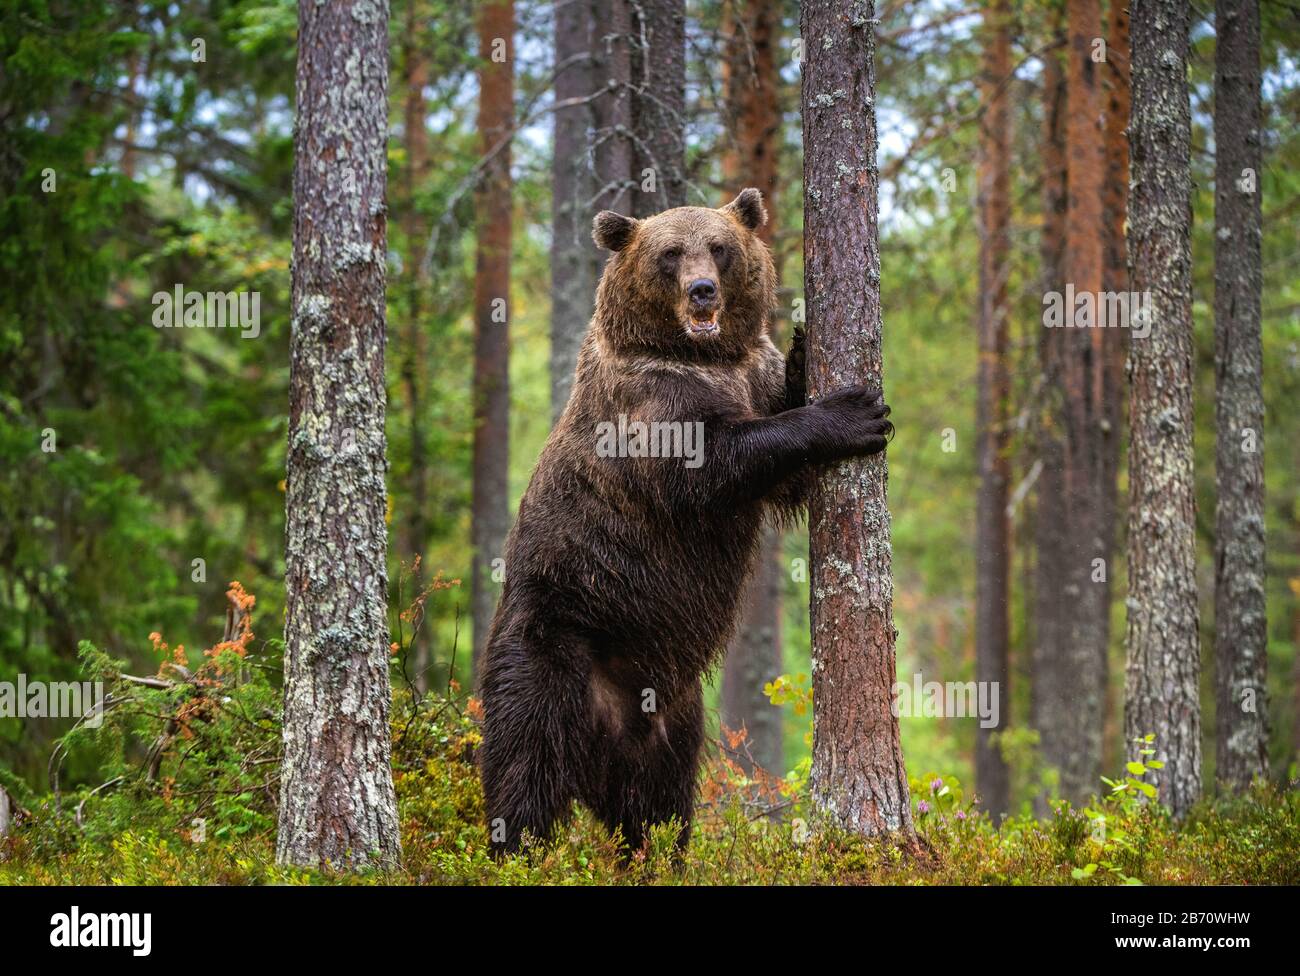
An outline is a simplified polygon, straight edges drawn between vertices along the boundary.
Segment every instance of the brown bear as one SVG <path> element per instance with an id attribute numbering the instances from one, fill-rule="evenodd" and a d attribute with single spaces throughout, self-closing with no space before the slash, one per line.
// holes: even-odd
<path id="1" fill-rule="evenodd" d="M 594 241 L 612 253 L 604 270 L 569 401 L 544 448 L 507 541 L 504 588 L 488 639 L 480 687 L 484 716 L 480 761 L 489 827 L 496 852 L 514 851 L 525 835 L 545 839 L 579 799 L 634 850 L 643 844 L 646 826 L 678 818 L 684 846 L 692 817 L 703 726 L 701 680 L 727 644 L 764 518 L 794 515 L 817 465 L 881 451 L 892 429 L 878 392 L 860 387 L 839 391 L 812 405 L 805 403 L 802 336 L 797 334 L 787 360 L 768 338 L 777 284 L 771 254 L 755 232 L 767 218 L 760 193 L 751 187 L 724 208 L 680 207 L 638 221 L 605 210 L 594 219 Z"/>

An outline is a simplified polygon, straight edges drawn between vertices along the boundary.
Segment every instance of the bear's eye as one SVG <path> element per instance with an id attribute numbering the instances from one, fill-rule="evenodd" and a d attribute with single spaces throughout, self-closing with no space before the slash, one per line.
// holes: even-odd
<path id="1" fill-rule="evenodd" d="M 718 242 L 714 242 L 710 247 L 711 254 L 720 272 L 725 272 L 729 266 L 731 258 L 731 251 L 725 244 Z"/>
<path id="2" fill-rule="evenodd" d="M 720 259 L 726 255 L 726 246 L 720 243 L 715 243 L 711 245 L 711 253 L 715 259 Z"/>
<path id="3" fill-rule="evenodd" d="M 677 248 L 671 248 L 663 252 L 662 258 L 666 261 L 670 262 L 674 262 L 680 259 L 682 255 L 681 249 Z"/>

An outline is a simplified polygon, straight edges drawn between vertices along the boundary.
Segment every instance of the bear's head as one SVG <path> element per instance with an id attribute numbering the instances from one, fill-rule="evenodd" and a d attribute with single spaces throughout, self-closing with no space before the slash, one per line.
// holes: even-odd
<path id="1" fill-rule="evenodd" d="M 605 269 L 598 296 L 597 319 L 607 340 L 624 349 L 697 358 L 742 354 L 764 333 L 775 302 L 775 273 L 770 251 L 756 232 L 768 219 L 759 190 L 749 187 L 723 208 L 679 207 L 637 220 L 606 210 L 594 217 L 593 238 L 598 246 L 614 253 Z"/>

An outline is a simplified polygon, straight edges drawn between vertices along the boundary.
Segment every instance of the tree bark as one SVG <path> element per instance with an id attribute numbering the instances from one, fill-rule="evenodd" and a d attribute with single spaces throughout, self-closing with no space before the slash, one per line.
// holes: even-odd
<path id="1" fill-rule="evenodd" d="M 407 247 L 403 277 L 407 295 L 407 315 L 401 337 L 401 381 L 405 398 L 407 430 L 410 451 L 407 485 L 409 510 L 400 525 L 403 542 L 400 559 L 413 561 L 423 555 L 428 539 L 428 504 L 429 460 L 423 407 L 427 349 L 421 295 L 428 283 L 421 271 L 425 227 L 416 204 L 417 190 L 427 177 L 429 157 L 424 90 L 429 74 L 427 57 L 419 44 L 419 0 L 409 0 L 406 11 L 403 50 L 403 125 L 406 154 L 403 193 L 403 231 Z M 421 694 L 428 688 L 431 653 L 429 633 L 423 631 L 412 634 L 406 651 L 414 661 L 413 682 Z"/>
<path id="2" fill-rule="evenodd" d="M 610 210 L 626 215 L 634 213 L 632 200 L 641 183 L 633 174 L 633 147 L 631 46 L 633 15 L 630 5 L 624 0 L 607 0 L 595 3 L 595 27 L 593 35 L 593 90 L 603 92 L 592 104 L 595 128 L 593 132 L 593 149 L 597 186 L 595 210 Z"/>
<path id="3" fill-rule="evenodd" d="M 992 0 L 985 7 L 981 85 L 982 114 L 979 131 L 978 203 L 981 243 L 979 280 L 977 410 L 977 460 L 979 472 L 976 529 L 976 681 L 999 687 L 1000 701 L 1009 702 L 1010 522 L 1007 513 L 1010 444 L 1007 415 L 1009 395 L 1007 306 L 1010 206 L 1010 155 L 1011 129 L 1008 87 L 1011 77 L 1010 48 L 1010 9 L 1008 0 Z M 1006 814 L 1009 804 L 1009 773 L 993 738 L 999 728 L 977 729 L 976 785 L 986 810 L 996 818 Z"/>
<path id="4" fill-rule="evenodd" d="M 1130 48 L 1127 0 L 1113 0 L 1109 5 L 1106 74 L 1108 85 L 1104 129 L 1106 177 L 1103 198 L 1103 287 L 1110 292 L 1129 292 L 1126 231 L 1128 215 L 1129 159 L 1127 131 L 1131 114 Z M 1129 329 L 1105 328 L 1102 340 L 1103 398 L 1099 409 L 1102 427 L 1100 473 L 1100 521 L 1104 531 L 1102 542 L 1106 550 L 1107 580 L 1103 583 L 1107 644 L 1110 636 L 1109 618 L 1112 595 L 1110 568 L 1114 560 L 1120 523 L 1119 482 L 1122 434 L 1126 423 L 1125 408 L 1127 397 L 1125 374 L 1130 343 Z M 1113 742 L 1118 738 L 1111 726 L 1118 723 L 1119 708 L 1112 706 L 1108 680 L 1103 742 Z"/>
<path id="5" fill-rule="evenodd" d="M 1061 583 L 1066 557 L 1067 531 L 1059 510 L 1065 491 L 1064 407 L 1059 391 L 1067 336 L 1065 330 L 1040 328 L 1038 346 L 1043 407 L 1038 411 L 1035 435 L 1042 468 L 1036 484 L 1034 525 L 1035 539 L 1034 640 L 1031 661 L 1031 715 L 1033 727 L 1038 730 L 1043 759 L 1048 760 L 1050 746 L 1056 751 L 1054 729 L 1061 713 L 1068 708 L 1071 688 L 1065 658 L 1060 652 L 1066 630 L 1066 610 Z M 1043 130 L 1041 138 L 1043 221 L 1040 248 L 1044 292 L 1062 287 L 1067 197 L 1065 142 L 1066 84 L 1059 51 L 1051 48 L 1044 55 L 1043 89 Z M 1046 797 L 1036 798 L 1038 814 L 1047 813 Z M 1060 36 L 1061 26 L 1058 13 L 1053 33 Z"/>
<path id="6" fill-rule="evenodd" d="M 297 65 L 289 440 L 287 458 L 284 760 L 282 765 L 277 860 L 285 864 L 341 868 L 396 864 L 401 852 L 390 760 L 390 702 L 386 556 L 385 327 L 388 4 L 300 5 Z"/>
<path id="7" fill-rule="evenodd" d="M 1216 780 L 1222 789 L 1241 791 L 1268 772 L 1267 657 L 1261 309 L 1261 196 L 1258 185 L 1262 167 L 1261 139 L 1260 32 L 1258 0 L 1218 0 L 1216 7 L 1215 142 L 1215 229 L 1216 442 L 1215 641 L 1217 712 Z"/>
<path id="8" fill-rule="evenodd" d="M 775 48 L 780 22 L 778 9 L 772 0 L 753 0 L 743 5 L 734 1 L 726 6 L 730 33 L 725 64 L 729 140 L 722 161 L 725 203 L 747 185 L 761 190 L 769 217 L 757 234 L 771 248 L 776 220 L 777 168 L 781 118 Z M 763 532 L 758 558 L 745 596 L 739 629 L 726 655 L 722 687 L 722 723 L 728 730 L 747 729 L 750 755 L 762 769 L 778 774 L 785 770 L 781 714 L 763 692 L 764 685 L 782 672 L 782 604 L 784 573 L 781 557 L 781 532 L 770 526 Z M 778 283 L 782 271 L 777 261 Z"/>
<path id="9" fill-rule="evenodd" d="M 1061 494 L 1039 508 L 1040 517 L 1061 521 L 1063 542 L 1045 598 L 1058 602 L 1062 623 L 1054 645 L 1045 645 L 1044 652 L 1055 661 L 1040 677 L 1044 698 L 1055 703 L 1039 726 L 1043 759 L 1059 771 L 1061 795 L 1078 803 L 1098 787 L 1106 700 L 1110 562 L 1113 528 L 1105 519 L 1103 459 L 1111 433 L 1106 428 L 1105 347 L 1108 328 L 1064 328 L 1055 369 L 1064 399 L 1059 419 L 1063 449 Z M 1094 43 L 1102 34 L 1098 0 L 1068 0 L 1067 13 L 1065 142 L 1067 185 L 1067 207 L 1062 274 L 1051 290 L 1099 295 L 1102 282 L 1102 214 L 1103 148 L 1099 70 L 1093 59 Z M 1040 504 L 1049 498 L 1040 492 Z"/>
<path id="10" fill-rule="evenodd" d="M 476 191 L 477 236 L 476 255 L 473 408 L 474 416 L 471 531 L 473 552 L 471 590 L 474 674 L 478 673 L 499 590 L 498 581 L 493 581 L 494 560 L 503 559 L 508 528 L 509 394 L 509 296 L 511 265 L 512 214 L 511 155 L 508 144 L 490 157 Z M 478 17 L 480 101 L 478 123 L 481 152 L 487 158 L 514 126 L 513 85 L 513 0 L 491 0 L 480 8 Z M 493 60 L 494 52 L 505 60 Z"/>
<path id="11" fill-rule="evenodd" d="M 1163 768 L 1150 773 L 1162 801 L 1180 818 L 1201 794 L 1198 601 L 1195 574 L 1195 503 L 1193 473 L 1193 351 L 1190 234 L 1191 206 L 1189 93 L 1187 71 L 1190 7 L 1182 0 L 1134 0 L 1132 7 L 1132 114 L 1130 144 L 1133 175 L 1130 215 L 1129 256 L 1134 290 L 1150 295 L 1149 336 L 1133 340 L 1130 362 L 1129 577 L 1125 726 L 1130 758 L 1136 758 L 1134 739 L 1152 733 Z"/>
<path id="12" fill-rule="evenodd" d="M 626 3 L 631 7 L 629 20 L 632 31 L 630 62 L 632 83 L 631 112 L 634 135 L 633 150 L 633 174 L 642 189 L 633 195 L 634 216 L 643 217 L 686 204 L 685 142 L 685 0 L 611 0 Z M 653 191 L 646 181 L 649 174 L 653 174 Z"/>
<path id="13" fill-rule="evenodd" d="M 576 368 L 578 352 L 592 314 L 599 259 L 591 235 L 593 211 L 589 203 L 595 190 L 588 161 L 588 132 L 594 123 L 590 102 L 556 110 L 552 167 L 551 322 L 551 390 L 552 422 L 557 421 L 568 400 Z M 558 104 L 587 98 L 593 94 L 593 13 L 587 0 L 555 0 L 555 99 Z"/>
<path id="14" fill-rule="evenodd" d="M 898 721 L 892 709 L 895 662 L 889 513 L 886 504 L 887 466 L 884 453 L 836 465 L 819 479 L 809 503 L 814 737 L 811 779 L 814 805 L 823 816 L 844 829 L 869 836 L 898 831 L 912 845 L 916 844 Z M 882 384 L 878 183 L 876 156 L 874 3 L 846 0 L 804 0 L 800 14 L 804 53 L 801 104 L 803 121 L 805 292 L 808 303 L 808 391 L 813 400 L 850 384 Z"/>

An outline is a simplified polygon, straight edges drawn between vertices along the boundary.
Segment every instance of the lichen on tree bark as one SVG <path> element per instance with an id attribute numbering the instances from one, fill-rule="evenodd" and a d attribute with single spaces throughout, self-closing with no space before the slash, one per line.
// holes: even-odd
<path id="1" fill-rule="evenodd" d="M 302 4 L 299 9 L 289 430 L 286 495 L 286 587 L 284 737 L 277 854 L 279 863 L 337 868 L 396 864 L 400 853 L 388 720 L 391 695 L 388 670 L 385 395 L 386 165 L 388 46 L 388 4 L 382 0 L 345 4 Z"/>
<path id="2" fill-rule="evenodd" d="M 1134 739 L 1154 733 L 1156 753 L 1165 766 L 1148 774 L 1163 801 L 1177 817 L 1185 814 L 1201 793 L 1199 618 L 1195 565 L 1195 503 L 1193 469 L 1192 352 L 1190 112 L 1187 66 L 1190 9 L 1184 0 L 1134 0 L 1132 7 L 1132 118 L 1130 129 L 1132 180 L 1129 245 L 1133 289 L 1150 294 L 1149 335 L 1132 340 L 1129 368 L 1131 440 L 1129 458 L 1128 601 L 1125 727 L 1131 759 L 1142 759 Z"/>

